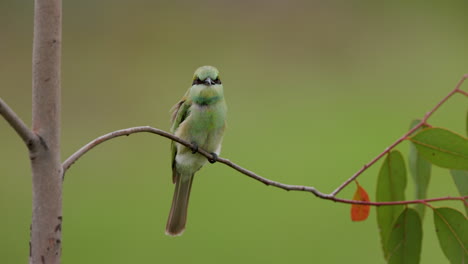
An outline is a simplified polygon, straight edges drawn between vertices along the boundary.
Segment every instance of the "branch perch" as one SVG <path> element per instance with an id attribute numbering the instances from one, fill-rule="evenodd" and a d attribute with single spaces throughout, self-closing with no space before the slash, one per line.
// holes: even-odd
<path id="1" fill-rule="evenodd" d="M 148 126 L 141 126 L 118 130 L 104 135 L 93 140 L 80 149 L 63 162 L 63 171 L 66 172 L 70 167 L 74 163 L 87 152 L 98 145 L 113 138 L 121 136 L 127 136 L 136 133 L 146 132 L 156 134 L 168 138 L 181 144 L 189 148 L 195 147 L 190 143 L 182 139 L 177 137 L 170 133 L 159 129 Z M 327 195 L 318 191 L 313 187 L 294 185 L 287 185 L 264 178 L 234 163 L 227 159 L 219 157 L 213 157 L 211 153 L 199 148 L 197 152 L 209 159 L 215 159 L 217 162 L 222 163 L 246 175 L 265 184 L 281 188 L 287 190 L 311 192 L 317 196 L 326 197 Z"/>
<path id="2" fill-rule="evenodd" d="M 219 157 L 214 157 L 209 153 L 203 149 L 199 148 L 197 152 L 209 159 L 216 159 L 217 162 L 222 163 L 240 172 L 245 175 L 263 183 L 268 186 L 273 186 L 288 191 L 298 191 L 309 192 L 320 198 L 337 202 L 348 204 L 356 204 L 377 206 L 396 205 L 433 202 L 447 200 L 458 200 L 463 201 L 468 198 L 468 196 L 460 197 L 443 197 L 419 200 L 383 202 L 372 202 L 358 201 L 338 198 L 332 194 L 326 194 L 319 191 L 315 188 L 310 186 L 294 185 L 285 184 L 265 178 L 232 162 L 227 159 Z M 133 127 L 112 132 L 99 137 L 91 141 L 73 154 L 66 160 L 62 164 L 64 173 L 81 157 L 96 146 L 111 139 L 122 136 L 128 136 L 132 134 L 145 132 L 159 135 L 165 137 L 181 144 L 189 148 L 195 147 L 191 143 L 179 138 L 168 132 L 148 126 L 141 126 L 139 127 Z"/>

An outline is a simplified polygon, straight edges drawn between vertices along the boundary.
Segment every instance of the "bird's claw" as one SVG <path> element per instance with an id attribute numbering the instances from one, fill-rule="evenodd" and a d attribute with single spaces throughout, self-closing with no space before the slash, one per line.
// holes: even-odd
<path id="1" fill-rule="evenodd" d="M 196 142 L 192 142 L 192 146 L 191 151 L 192 149 L 192 154 L 194 154 L 198 152 L 198 144 Z"/>
<path id="2" fill-rule="evenodd" d="M 218 155 L 215 153 L 213 152 L 209 154 L 213 155 L 212 156 L 212 158 L 208 158 L 208 160 L 211 164 L 215 163 L 218 159 Z"/>

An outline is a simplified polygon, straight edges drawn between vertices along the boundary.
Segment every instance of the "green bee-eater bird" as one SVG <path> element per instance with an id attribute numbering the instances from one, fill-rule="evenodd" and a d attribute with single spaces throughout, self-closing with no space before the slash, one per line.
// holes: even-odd
<path id="1" fill-rule="evenodd" d="M 227 109 L 224 97 L 223 89 L 218 70 L 211 66 L 202 66 L 195 71 L 192 85 L 181 100 L 173 107 L 172 122 L 171 132 L 183 139 L 192 143 L 195 147 L 191 149 L 174 142 L 171 143 L 172 155 L 172 180 L 175 185 L 175 189 L 171 208 L 166 228 L 166 234 L 173 236 L 181 235 L 185 229 L 189 197 L 194 175 L 208 160 L 197 152 L 198 147 L 212 153 L 215 158 L 220 152 L 223 135 L 225 128 L 225 121 Z M 210 160 L 211 164 L 216 160 Z"/>

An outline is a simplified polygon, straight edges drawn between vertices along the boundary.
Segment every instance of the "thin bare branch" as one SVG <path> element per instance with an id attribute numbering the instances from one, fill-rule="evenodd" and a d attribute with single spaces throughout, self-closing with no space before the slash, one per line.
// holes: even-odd
<path id="1" fill-rule="evenodd" d="M 420 200 L 401 201 L 381 202 L 372 202 L 358 201 L 338 198 L 330 194 L 326 194 L 319 191 L 315 188 L 311 186 L 293 185 L 286 184 L 271 180 L 263 177 L 234 163 L 227 159 L 219 157 L 214 157 L 209 153 L 199 147 L 198 152 L 202 155 L 209 159 L 216 159 L 217 162 L 222 163 L 253 179 L 263 183 L 269 186 L 273 186 L 288 191 L 296 191 L 309 192 L 320 198 L 346 204 L 358 204 L 376 206 L 396 205 L 433 202 L 448 200 L 459 200 L 463 201 L 468 198 L 468 196 L 462 197 L 443 197 Z M 172 134 L 162 130 L 148 126 L 142 126 L 118 130 L 99 137 L 91 141 L 73 154 L 62 164 L 64 172 L 81 157 L 90 150 L 102 143 L 111 139 L 122 136 L 128 136 L 135 133 L 140 133 L 144 132 L 156 134 L 168 138 L 190 148 L 194 148 L 192 144 L 184 140 L 177 137 Z"/>
<path id="2" fill-rule="evenodd" d="M 464 96 L 468 96 L 468 92 L 461 90 L 457 91 L 461 94 L 466 95 Z"/>
<path id="3" fill-rule="evenodd" d="M 10 125 L 17 133 L 22 139 L 28 148 L 29 149 L 31 150 L 36 142 L 37 142 L 37 137 L 29 128 L 4 101 L 0 98 L 0 113 Z"/>
<path id="4" fill-rule="evenodd" d="M 128 136 L 132 134 L 144 132 L 156 134 L 170 139 L 190 148 L 194 147 L 192 144 L 182 139 L 177 137 L 170 133 L 159 129 L 148 126 L 141 126 L 139 127 L 134 127 L 118 130 L 99 137 L 93 140 L 81 148 L 64 161 L 62 165 L 63 167 L 63 171 L 66 172 L 70 167 L 73 164 L 81 157 L 90 150 L 100 144 L 110 139 L 122 136 Z M 225 164 L 234 169 L 265 184 L 281 188 L 286 190 L 305 191 L 313 193 L 318 196 L 328 196 L 318 191 L 313 187 L 294 185 L 287 185 L 264 178 L 244 168 L 243 168 L 227 159 L 219 157 L 214 157 L 208 152 L 200 148 L 199 147 L 198 152 L 209 159 L 215 159 L 219 162 Z"/>
<path id="5" fill-rule="evenodd" d="M 119 130 L 106 134 L 95 139 L 90 142 L 81 148 L 64 161 L 62 165 L 64 174 L 70 167 L 73 164 L 82 156 L 90 150 L 100 144 L 110 139 L 122 136 L 128 136 L 135 133 L 145 132 L 157 134 L 159 135 L 173 140 L 188 147 L 193 147 L 190 143 L 183 140 L 175 136 L 168 132 L 148 126 L 141 126 L 139 127 L 135 127 L 124 129 Z M 200 148 L 199 152 L 203 155 L 211 157 L 211 155 Z"/>

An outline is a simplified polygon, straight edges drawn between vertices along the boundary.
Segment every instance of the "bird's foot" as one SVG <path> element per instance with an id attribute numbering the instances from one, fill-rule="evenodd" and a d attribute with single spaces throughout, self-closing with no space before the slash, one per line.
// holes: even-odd
<path id="1" fill-rule="evenodd" d="M 211 164 L 215 163 L 218 159 L 218 155 L 215 153 L 213 152 L 209 154 L 213 155 L 212 156 L 212 158 L 208 158 L 208 160 Z"/>
<path id="2" fill-rule="evenodd" d="M 191 142 L 192 145 L 191 150 L 192 150 L 192 154 L 194 154 L 198 152 L 198 144 L 195 142 Z"/>

